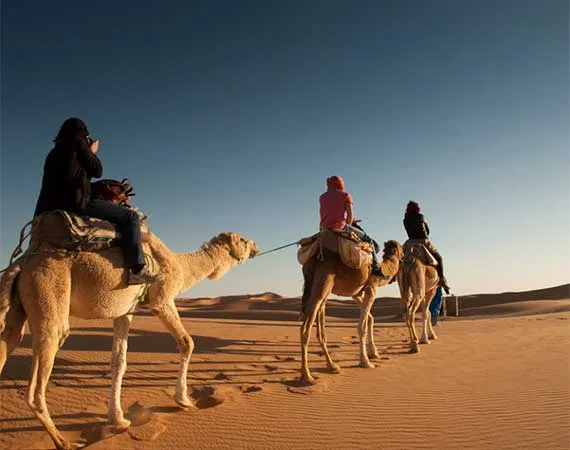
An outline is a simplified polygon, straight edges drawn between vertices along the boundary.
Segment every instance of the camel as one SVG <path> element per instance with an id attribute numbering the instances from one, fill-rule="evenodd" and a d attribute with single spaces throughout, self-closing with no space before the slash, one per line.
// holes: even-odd
<path id="1" fill-rule="evenodd" d="M 317 337 L 326 359 L 329 370 L 334 373 L 340 373 L 340 368 L 332 359 L 327 347 L 327 341 L 325 327 L 325 311 L 327 298 L 332 293 L 341 296 L 353 298 L 360 306 L 360 317 L 358 328 L 360 343 L 360 366 L 367 368 L 375 367 L 369 360 L 379 358 L 379 354 L 375 345 L 373 333 L 374 321 L 371 311 L 375 298 L 377 288 L 389 283 L 389 279 L 371 275 L 370 267 L 365 265 L 358 269 L 351 269 L 344 264 L 338 254 L 323 248 L 323 261 L 314 255 L 303 267 L 304 284 L 302 300 L 303 308 L 302 314 L 303 322 L 300 332 L 302 351 L 301 382 L 314 385 L 315 380 L 312 376 L 308 364 L 308 348 L 313 324 L 317 321 Z M 403 254 L 402 246 L 397 241 L 391 240 L 384 243 L 384 250 L 381 265 L 382 273 L 392 279 L 397 274 L 399 267 L 399 262 Z"/>
<path id="2" fill-rule="evenodd" d="M 419 344 L 431 344 L 430 339 L 438 339 L 431 324 L 431 313 L 428 307 L 435 295 L 439 282 L 439 277 L 435 266 L 427 263 L 422 242 L 407 241 L 404 245 L 404 257 L 397 278 L 401 296 L 402 306 L 405 312 L 405 320 L 410 336 L 410 353 L 419 353 Z M 418 336 L 415 327 L 415 317 L 417 310 L 422 307 L 423 319 L 423 328 L 421 340 L 418 341 Z"/>
<path id="3" fill-rule="evenodd" d="M 119 247 L 111 247 L 97 252 L 80 252 L 72 256 L 45 254 L 25 255 L 10 266 L 0 280 L 0 374 L 9 355 L 21 341 L 26 321 L 28 321 L 32 340 L 32 369 L 27 392 L 27 403 L 43 425 L 58 449 L 76 449 L 82 445 L 64 440 L 53 422 L 46 405 L 46 388 L 53 366 L 56 353 L 69 335 L 69 316 L 87 319 L 113 318 L 114 333 L 112 349 L 112 369 L 111 392 L 108 413 L 108 421 L 118 432 L 128 428 L 131 422 L 124 417 L 120 402 L 121 386 L 126 367 L 127 337 L 141 290 L 141 285 L 128 286 Z M 177 342 L 181 358 L 174 399 L 182 407 L 192 406 L 188 393 L 187 380 L 188 366 L 195 344 L 182 324 L 174 301 L 177 294 L 190 288 L 205 278 L 214 280 L 223 276 L 228 270 L 260 252 L 255 243 L 234 233 L 221 233 L 192 253 L 179 254 L 171 252 L 157 236 L 149 232 L 143 234 L 143 247 L 146 253 L 151 254 L 161 273 L 161 279 L 148 287 L 146 305 L 160 320 Z"/>

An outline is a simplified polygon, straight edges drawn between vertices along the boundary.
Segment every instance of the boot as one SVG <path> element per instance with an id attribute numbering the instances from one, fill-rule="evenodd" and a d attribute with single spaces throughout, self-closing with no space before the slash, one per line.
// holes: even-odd
<path id="1" fill-rule="evenodd" d="M 440 277 L 439 284 L 444 290 L 447 295 L 451 294 L 450 293 L 450 288 L 445 277 L 446 276 L 441 275 Z"/>
<path id="2" fill-rule="evenodd" d="M 128 274 L 128 284 L 131 285 L 148 284 L 152 283 L 156 281 L 160 278 L 158 274 L 152 274 L 146 265 L 144 268 L 137 273 L 134 273 L 130 268 Z"/>

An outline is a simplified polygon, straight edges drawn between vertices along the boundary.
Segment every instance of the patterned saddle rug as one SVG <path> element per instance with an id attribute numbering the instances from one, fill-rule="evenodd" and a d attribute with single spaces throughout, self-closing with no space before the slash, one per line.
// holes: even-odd
<path id="1" fill-rule="evenodd" d="M 428 249 L 424 244 L 423 240 L 408 240 L 403 244 L 404 255 L 403 259 L 404 263 L 411 263 L 412 259 L 416 258 L 420 260 L 423 264 L 433 266 L 438 266 L 437 260 L 436 260 Z"/>
<path id="2" fill-rule="evenodd" d="M 113 246 L 117 244 L 121 236 L 113 224 L 107 221 L 85 216 L 81 216 L 61 210 L 45 213 L 33 219 L 30 238 L 30 248 L 38 248 L 44 244 L 48 244 L 51 248 L 60 248 L 72 251 L 95 251 Z M 146 232 L 148 229 L 145 222 L 146 216 L 141 216 L 141 231 Z"/>
<path id="3" fill-rule="evenodd" d="M 343 263 L 348 267 L 352 269 L 359 269 L 366 265 L 370 266 L 372 263 L 372 253 L 374 250 L 371 244 L 361 241 L 355 234 L 339 230 L 335 230 L 325 229 L 314 235 L 300 240 L 299 243 L 301 247 L 298 250 L 297 257 L 298 261 L 301 265 L 305 264 L 313 257 L 321 254 L 323 249 L 329 250 L 339 255 Z"/>

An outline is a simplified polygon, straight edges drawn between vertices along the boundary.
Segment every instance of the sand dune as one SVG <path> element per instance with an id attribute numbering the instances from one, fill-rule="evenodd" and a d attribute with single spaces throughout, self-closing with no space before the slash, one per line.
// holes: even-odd
<path id="1" fill-rule="evenodd" d="M 407 354 L 405 327 L 395 318 L 399 311 L 397 299 L 378 299 L 376 303 L 376 341 L 382 356 L 375 369 L 359 369 L 356 324 L 359 309 L 351 302 L 331 301 L 328 309 L 330 350 L 344 371 L 338 375 L 328 374 L 318 346 L 313 344 L 310 359 L 319 383 L 311 388 L 298 385 L 299 368 L 299 299 L 266 293 L 206 299 L 179 299 L 178 304 L 184 323 L 196 342 L 188 380 L 196 408 L 181 411 L 172 400 L 179 359 L 174 341 L 149 312 L 143 309 L 135 319 L 129 342 L 129 366 L 125 377 L 122 403 L 133 426 L 125 433 L 114 435 L 104 422 L 110 385 L 109 366 L 113 322 L 72 320 L 72 334 L 58 354 L 48 390 L 48 403 L 55 421 L 67 438 L 85 441 L 90 449 L 444 449 L 568 449 L 570 442 L 570 298 L 568 285 L 539 291 L 471 296 L 461 299 L 460 317 L 447 317 L 436 330 L 441 338 L 415 355 Z M 30 365 L 30 337 L 26 335 L 21 346 L 9 360 L 0 382 L 0 449 L 53 449 L 52 443 L 25 403 L 24 396 Z"/>

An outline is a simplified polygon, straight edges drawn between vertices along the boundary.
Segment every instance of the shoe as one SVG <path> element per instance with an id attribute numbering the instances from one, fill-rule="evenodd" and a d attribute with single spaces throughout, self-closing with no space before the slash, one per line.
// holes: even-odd
<path id="1" fill-rule="evenodd" d="M 153 274 L 149 271 L 148 267 L 145 266 L 141 271 L 137 273 L 133 273 L 131 269 L 129 269 L 128 276 L 128 284 L 131 285 L 148 284 L 153 283 L 160 278 L 158 274 Z"/>
<path id="2" fill-rule="evenodd" d="M 448 284 L 447 283 L 447 279 L 446 281 L 445 277 L 441 277 L 440 281 L 439 282 L 439 286 L 441 286 L 444 290 L 447 295 L 451 294 L 450 293 L 450 288 Z"/>

